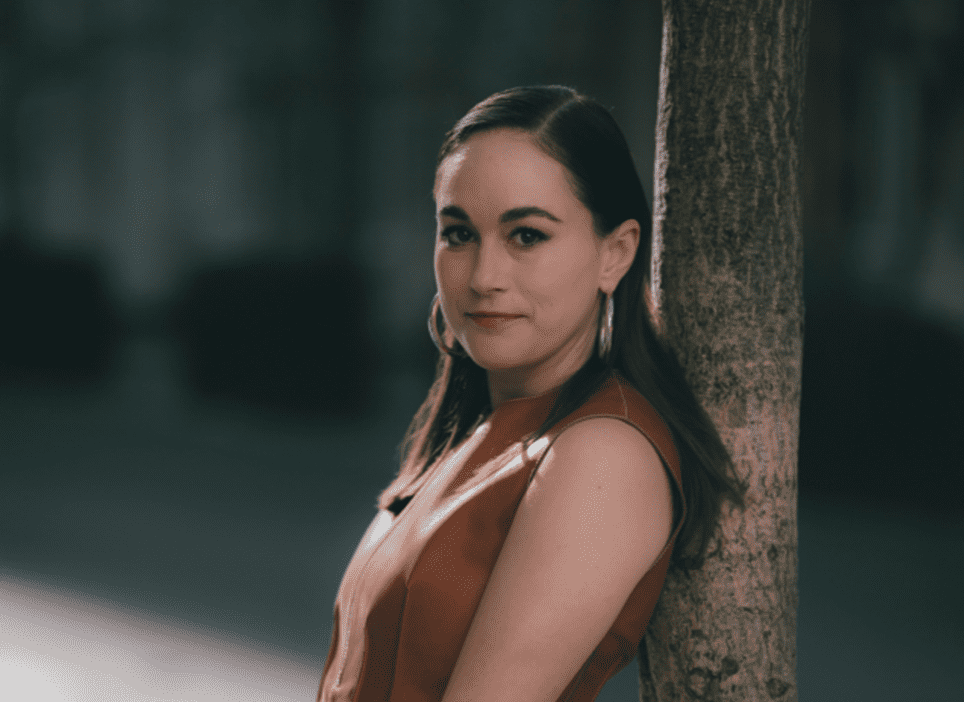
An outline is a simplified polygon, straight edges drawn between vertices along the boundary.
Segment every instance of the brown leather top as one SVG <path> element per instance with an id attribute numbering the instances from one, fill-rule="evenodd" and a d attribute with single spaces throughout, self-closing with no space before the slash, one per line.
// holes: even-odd
<path id="1" fill-rule="evenodd" d="M 332 639 L 317 698 L 318 702 L 438 702 L 443 694 L 487 582 L 524 493 L 546 451 L 563 429 L 589 417 L 614 417 L 633 425 L 649 439 L 662 459 L 680 498 L 682 494 L 679 460 L 669 429 L 653 407 L 616 371 L 585 404 L 524 450 L 522 439 L 542 425 L 559 391 L 504 402 L 464 443 L 431 469 L 399 516 L 381 509 L 364 535 L 346 571 L 335 602 Z M 559 701 L 588 702 L 595 699 L 605 682 L 634 658 L 662 587 L 674 542 L 685 514 L 681 514 L 662 553 L 637 585 L 603 640 L 560 696 Z"/>

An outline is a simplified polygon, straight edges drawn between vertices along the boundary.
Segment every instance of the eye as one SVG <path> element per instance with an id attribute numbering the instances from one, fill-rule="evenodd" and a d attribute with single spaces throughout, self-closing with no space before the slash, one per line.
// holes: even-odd
<path id="1" fill-rule="evenodd" d="M 463 226 L 453 225 L 443 229 L 439 236 L 451 246 L 459 246 L 469 242 L 473 236 L 472 232 Z"/>
<path id="2" fill-rule="evenodd" d="M 530 248 L 541 241 L 547 240 L 549 237 L 540 231 L 532 228 L 524 227 L 520 227 L 513 231 L 512 236 L 517 237 L 520 244 L 525 248 Z"/>

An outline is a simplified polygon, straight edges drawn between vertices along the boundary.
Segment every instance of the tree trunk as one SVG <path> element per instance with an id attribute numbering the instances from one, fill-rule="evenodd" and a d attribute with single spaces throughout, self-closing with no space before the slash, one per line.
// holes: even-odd
<path id="1" fill-rule="evenodd" d="M 693 700 L 796 700 L 797 496 L 796 464 L 802 352 L 802 252 L 799 150 L 810 0 L 663 0 L 663 35 L 655 171 L 653 291 L 666 339 L 676 352 L 694 390 L 718 428 L 742 479 L 748 484 L 746 512 L 730 511 L 727 502 L 705 566 L 689 579 L 671 572 L 640 652 L 640 697 L 643 702 Z"/>

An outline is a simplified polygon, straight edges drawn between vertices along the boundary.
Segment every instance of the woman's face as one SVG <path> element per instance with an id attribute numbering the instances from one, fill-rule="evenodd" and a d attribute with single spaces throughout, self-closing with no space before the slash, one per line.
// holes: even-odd
<path id="1" fill-rule="evenodd" d="M 488 372 L 493 401 L 546 392 L 564 381 L 590 357 L 598 329 L 599 291 L 612 292 L 634 256 L 638 233 L 603 239 L 594 233 L 591 213 L 574 194 L 565 168 L 535 145 L 524 131 L 503 129 L 476 134 L 443 161 L 436 175 L 435 192 L 437 231 L 434 261 L 435 273 L 445 323 L 472 359 Z M 482 317 L 485 312 L 513 317 Z"/>

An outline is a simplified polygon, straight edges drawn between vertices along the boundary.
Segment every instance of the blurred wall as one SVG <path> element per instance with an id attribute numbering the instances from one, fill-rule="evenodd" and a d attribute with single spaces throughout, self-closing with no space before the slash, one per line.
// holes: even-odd
<path id="1" fill-rule="evenodd" d="M 958 497 L 964 490 L 964 434 L 964 247 L 964 7 L 953 0 L 838 0 L 813 0 L 806 94 L 803 172 L 806 312 L 799 468 L 801 496 L 817 494 L 849 503 L 864 503 L 896 513 L 919 512 L 930 518 L 964 514 Z"/>
<path id="2" fill-rule="evenodd" d="M 446 130 L 474 103 L 500 88 L 529 83 L 568 83 L 609 105 L 628 138 L 647 193 L 651 198 L 661 25 L 659 0 L 336 1 L 6 0 L 0 6 L 0 578 L 9 572 L 302 654 L 317 675 L 328 648 L 333 595 L 380 491 L 397 468 L 396 445 L 428 385 L 437 355 L 424 326 L 432 293 L 433 206 L 431 196 L 435 154 Z M 955 0 L 813 0 L 802 167 L 806 315 L 800 446 L 800 685 L 822 699 L 908 699 L 927 686 L 958 692 L 949 678 L 958 639 L 964 440 L 964 12 Z M 605 688 L 599 702 L 636 694 L 634 665 Z"/>
<path id="3" fill-rule="evenodd" d="M 379 377 L 409 373 L 427 381 L 435 361 L 424 325 L 432 292 L 433 207 L 430 194 L 436 150 L 446 129 L 473 103 L 500 88 L 527 83 L 569 83 L 612 107 L 630 142 L 650 197 L 661 27 L 659 2 L 577 0 L 452 4 L 421 0 L 345 2 L 180 2 L 176 0 L 24 0 L 4 3 L 0 12 L 0 281 L 6 305 L 0 374 L 8 382 L 103 376 L 116 367 L 112 353 L 134 335 L 168 338 L 183 358 L 184 379 L 193 390 L 248 404 L 333 416 L 370 410 Z M 891 441 L 905 415 L 914 417 L 941 467 L 957 456 L 960 374 L 956 364 L 964 327 L 964 12 L 954 0 L 813 0 L 803 171 L 807 317 L 803 464 L 817 483 L 829 485 L 820 468 L 840 458 L 839 446 Z M 884 421 L 878 395 L 891 404 Z"/>
<path id="4" fill-rule="evenodd" d="M 291 310 L 287 324 L 323 327 L 310 355 L 344 342 L 373 348 L 387 365 L 431 367 L 423 325 L 434 288 L 431 264 L 434 230 L 431 194 L 435 154 L 445 131 L 469 106 L 491 92 L 515 84 L 553 82 L 575 85 L 611 106 L 632 142 L 649 194 L 660 35 L 659 11 L 656 3 L 507 2 L 460 6 L 427 2 L 112 2 L 52 1 L 5 4 L 4 89 L 0 130 L 8 135 L 2 155 L 0 226 L 11 248 L 92 263 L 121 322 L 136 327 L 174 314 L 181 338 L 201 356 L 207 342 L 191 329 L 237 313 L 211 306 L 203 320 L 177 309 L 197 310 L 198 288 L 222 288 L 227 299 L 247 299 L 237 286 L 277 274 L 281 280 L 252 292 L 272 309 Z M 314 269 L 285 270 L 288 264 L 324 261 L 357 275 L 352 285 L 284 285 Z M 232 337 L 258 339 L 280 334 L 277 326 L 262 327 L 256 318 Z M 218 276 L 226 267 L 250 271 L 227 281 Z M 305 344 L 304 335 L 292 334 L 286 345 Z M 270 262 L 282 267 L 272 273 L 257 269 Z"/>

